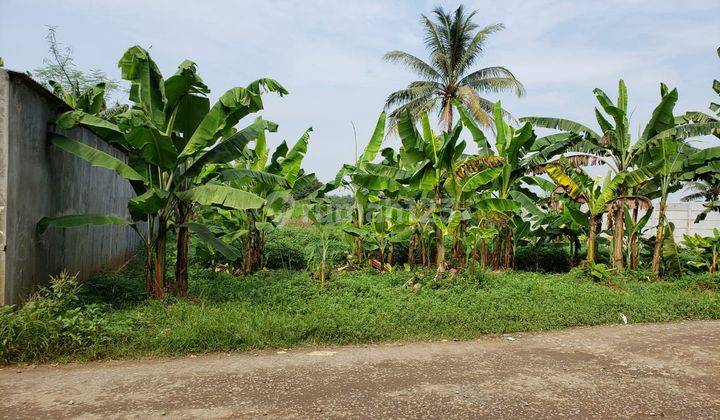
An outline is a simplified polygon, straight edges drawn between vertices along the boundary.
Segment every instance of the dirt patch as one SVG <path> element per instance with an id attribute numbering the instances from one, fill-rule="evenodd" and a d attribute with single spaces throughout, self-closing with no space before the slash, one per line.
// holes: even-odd
<path id="1" fill-rule="evenodd" d="M 72 417 L 99 418 L 195 417 L 212 418 L 264 417 L 303 418 L 391 418 L 544 417 L 581 417 L 588 418 L 633 417 L 718 418 L 720 408 L 720 321 L 694 321 L 676 323 L 594 327 L 535 334 L 513 334 L 514 342 L 502 336 L 484 337 L 473 341 L 417 343 L 290 350 L 286 352 L 268 351 L 152 360 L 118 361 L 23 368 L 7 367 L 0 369 L 0 415 L 4 418 Z"/>

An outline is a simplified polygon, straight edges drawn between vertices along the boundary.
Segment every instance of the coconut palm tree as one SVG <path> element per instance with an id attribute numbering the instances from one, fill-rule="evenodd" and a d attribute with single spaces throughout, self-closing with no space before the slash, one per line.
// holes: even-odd
<path id="1" fill-rule="evenodd" d="M 398 118 L 408 109 L 416 120 L 426 111 L 437 110 L 441 121 L 447 127 L 446 132 L 452 131 L 453 123 L 452 101 L 456 100 L 464 105 L 478 122 L 486 126 L 493 125 L 493 111 L 494 103 L 480 95 L 513 90 L 519 97 L 524 94 L 524 87 L 507 68 L 499 66 L 488 67 L 472 71 L 472 67 L 484 52 L 485 44 L 490 35 L 505 28 L 503 24 L 493 24 L 480 29 L 472 20 L 477 11 L 466 13 L 462 5 L 451 14 L 439 7 L 433 11 L 434 20 L 424 15 L 420 16 L 425 33 L 425 44 L 430 53 L 429 61 L 425 61 L 409 53 L 402 51 L 390 51 L 383 57 L 386 61 L 401 64 L 416 73 L 422 79 L 410 83 L 407 88 L 391 93 L 386 100 L 386 109 L 394 108 L 389 115 L 391 126 L 395 126 Z"/>

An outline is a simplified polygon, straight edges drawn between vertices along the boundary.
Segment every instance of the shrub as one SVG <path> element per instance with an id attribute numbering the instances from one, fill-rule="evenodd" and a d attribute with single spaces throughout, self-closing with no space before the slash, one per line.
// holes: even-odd
<path id="1" fill-rule="evenodd" d="M 285 227 L 272 230 L 267 234 L 264 253 L 267 269 L 283 269 L 306 270 L 307 262 L 310 257 L 310 250 L 321 245 L 321 238 L 316 229 L 304 227 Z M 346 255 L 351 252 L 351 247 L 345 240 L 341 231 L 337 230 L 330 233 L 330 250 L 327 262 L 331 265 L 342 264 L 346 259 Z"/>
<path id="2" fill-rule="evenodd" d="M 4 306 L 0 312 L 0 358 L 3 363 L 43 360 L 77 352 L 87 354 L 92 352 L 91 348 L 107 342 L 110 336 L 109 324 L 105 318 L 105 306 L 97 304 L 82 304 L 80 299 L 81 287 L 76 277 L 63 272 L 58 277 L 52 277 L 50 286 L 39 291 L 27 302 L 18 309 L 13 306 Z"/>
<path id="3" fill-rule="evenodd" d="M 564 244 L 553 244 L 534 247 L 526 246 L 516 248 L 515 261 L 515 269 L 522 271 L 536 271 L 554 273 L 566 272 L 570 270 L 570 256 Z"/>

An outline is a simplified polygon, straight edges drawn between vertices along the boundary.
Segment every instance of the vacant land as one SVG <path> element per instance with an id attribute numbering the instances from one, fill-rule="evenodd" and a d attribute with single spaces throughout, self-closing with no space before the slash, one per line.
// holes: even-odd
<path id="1" fill-rule="evenodd" d="M 538 273 L 508 272 L 482 272 L 439 278 L 432 272 L 420 273 L 361 271 L 334 275 L 328 289 L 323 289 L 305 272 L 277 270 L 244 277 L 201 270 L 192 271 L 191 300 L 144 301 L 142 273 L 131 272 L 100 277 L 83 286 L 77 299 L 65 302 L 73 293 L 63 291 L 27 306 L 16 315 L 6 315 L 0 329 L 5 343 L 3 356 L 7 362 L 38 362 L 173 355 L 196 353 L 305 346 L 372 343 L 406 340 L 473 339 L 485 334 L 548 330 L 576 326 L 620 323 L 623 315 L 629 323 L 656 322 L 689 319 L 720 319 L 719 277 L 699 276 L 670 281 L 649 281 L 632 277 L 615 279 L 616 284 L 610 285 L 571 273 L 553 275 Z"/>
<path id="2" fill-rule="evenodd" d="M 7 417 L 63 417 L 67 416 L 140 418 L 165 416 L 231 418 L 243 417 L 358 418 L 418 417 L 463 418 L 486 416 L 503 418 L 534 417 L 610 418 L 623 417 L 717 418 L 720 414 L 720 351 L 720 321 L 696 321 L 675 323 L 579 328 L 556 332 L 484 337 L 475 341 L 418 343 L 303 349 L 148 360 L 99 362 L 30 368 L 6 367 L 0 370 L 0 413 Z"/>

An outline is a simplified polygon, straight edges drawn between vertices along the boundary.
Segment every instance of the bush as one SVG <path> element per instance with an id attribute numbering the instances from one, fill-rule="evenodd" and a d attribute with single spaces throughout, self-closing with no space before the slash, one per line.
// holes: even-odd
<path id="1" fill-rule="evenodd" d="M 309 245 L 321 245 L 320 236 L 316 229 L 303 227 L 285 227 L 275 229 L 267 233 L 264 254 L 267 269 L 282 269 L 305 270 L 310 256 L 309 251 Z M 344 240 L 344 235 L 340 230 L 330 233 L 330 251 L 327 262 L 332 266 L 342 264 L 346 259 L 346 255 L 351 252 L 351 246 Z"/>
<path id="2" fill-rule="evenodd" d="M 92 348 L 107 342 L 110 337 L 109 323 L 105 320 L 105 306 L 97 304 L 82 304 L 80 299 L 81 287 L 76 277 L 63 272 L 57 277 L 51 277 L 50 288 L 43 288 L 19 309 L 13 306 L 4 306 L 0 310 L 0 359 L 3 363 L 45 360 L 63 355 L 70 355 L 76 352 L 85 354 L 92 353 Z"/>
<path id="3" fill-rule="evenodd" d="M 515 269 L 521 271 L 535 271 L 553 273 L 558 273 L 570 271 L 570 256 L 564 244 L 554 244 L 549 246 L 545 245 L 535 247 L 525 246 L 517 248 L 515 256 Z"/>
<path id="4" fill-rule="evenodd" d="M 683 288 L 689 290 L 693 290 L 707 292 L 720 292 L 720 273 L 702 273 L 704 274 L 688 275 L 684 276 L 676 282 Z"/>

